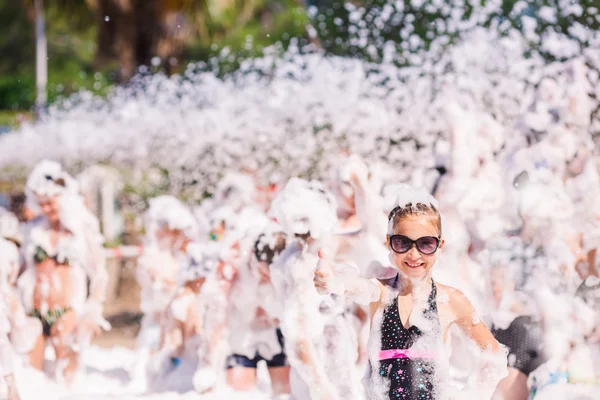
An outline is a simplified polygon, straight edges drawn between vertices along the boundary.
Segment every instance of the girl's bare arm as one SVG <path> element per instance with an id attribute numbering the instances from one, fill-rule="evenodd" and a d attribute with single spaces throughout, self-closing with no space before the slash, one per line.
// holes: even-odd
<path id="1" fill-rule="evenodd" d="M 478 346 L 483 350 L 491 350 L 495 352 L 500 350 L 500 345 L 489 330 L 481 320 L 468 299 L 459 291 L 454 289 L 450 291 L 450 304 L 451 310 L 456 317 L 455 322 L 464 333 L 473 339 Z"/>
<path id="2" fill-rule="evenodd" d="M 359 304 L 366 306 L 374 303 L 378 304 L 382 295 L 383 286 L 377 279 L 368 279 L 360 277 L 357 270 L 353 267 L 341 264 L 335 264 L 325 257 L 323 252 L 319 250 L 319 261 L 315 270 L 313 282 L 318 292 L 322 294 L 327 294 L 331 293 L 345 296 Z"/>

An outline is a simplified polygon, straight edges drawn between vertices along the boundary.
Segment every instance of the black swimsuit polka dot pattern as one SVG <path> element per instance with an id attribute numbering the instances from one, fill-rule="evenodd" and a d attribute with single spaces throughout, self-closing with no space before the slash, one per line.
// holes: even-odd
<path id="1" fill-rule="evenodd" d="M 434 371 L 434 364 L 432 360 L 401 358 L 381 360 L 379 374 L 383 377 L 387 377 L 390 381 L 389 400 L 409 400 L 434 399 L 432 382 Z M 381 350 L 409 349 L 423 333 L 415 326 L 411 326 L 407 329 L 402 324 L 398 309 L 398 300 L 397 295 L 392 302 L 384 310 L 381 332 Z M 432 280 L 432 289 L 428 300 L 429 308 L 423 311 L 426 318 L 433 319 L 439 324 L 438 312 L 436 302 L 436 287 Z M 398 278 L 395 279 L 394 286 L 396 286 Z"/>

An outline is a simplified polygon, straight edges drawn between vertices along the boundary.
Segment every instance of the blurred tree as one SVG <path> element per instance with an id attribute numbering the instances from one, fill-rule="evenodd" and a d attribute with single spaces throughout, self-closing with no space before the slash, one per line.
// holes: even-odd
<path id="1" fill-rule="evenodd" d="M 3 57 L 0 57 L 0 108 L 10 108 L 22 102 L 31 105 L 33 93 L 29 90 L 33 82 L 33 76 L 23 73 L 20 67 L 29 63 L 34 59 L 33 46 L 24 46 L 24 43 L 33 43 L 33 28 L 23 12 L 22 5 L 12 0 L 0 0 L 0 53 Z"/>
<path id="2" fill-rule="evenodd" d="M 157 0 L 94 0 L 93 9 L 95 10 L 98 30 L 96 61 L 98 65 L 106 65 L 117 59 L 119 66 L 120 80 L 125 81 L 131 78 L 135 73 L 138 66 L 143 65 L 150 65 L 152 56 L 156 54 L 157 43 L 161 35 L 160 12 L 161 1 Z"/>
<path id="3" fill-rule="evenodd" d="M 280 30 L 268 44 L 281 40 L 284 33 L 281 28 L 291 30 L 283 40 L 299 35 L 298 30 L 293 18 L 302 19 L 302 14 L 298 12 L 299 0 L 101 0 L 89 0 L 96 14 L 98 26 L 98 46 L 96 59 L 97 65 L 110 65 L 114 60 L 118 60 L 121 79 L 126 80 L 132 77 L 139 66 L 145 65 L 160 66 L 170 73 L 178 72 L 182 57 L 186 56 L 206 60 L 224 47 L 233 47 L 233 52 L 246 48 L 248 35 L 254 38 L 263 30 L 268 31 L 274 27 Z M 276 26 L 282 20 L 288 21 L 289 27 Z"/>
<path id="4" fill-rule="evenodd" d="M 483 0 L 458 0 L 451 2 L 435 0 L 85 0 L 44 0 L 47 24 L 49 83 L 49 100 L 85 88 L 101 94 L 111 82 L 126 82 L 143 65 L 151 67 L 148 71 L 164 70 L 171 74 L 182 70 L 189 61 L 205 61 L 204 68 L 211 69 L 222 75 L 236 70 L 244 60 L 262 55 L 265 48 L 274 44 L 276 49 L 283 50 L 294 40 L 301 46 L 310 41 L 329 54 L 357 57 L 375 62 L 390 61 L 402 66 L 418 63 L 418 54 L 435 44 L 437 49 L 452 45 L 465 32 L 476 26 L 484 26 L 504 33 L 520 31 L 529 44 L 528 52 L 539 52 L 550 61 L 570 56 L 555 51 L 544 38 L 557 34 L 572 37 L 575 49 L 585 50 L 589 45 L 580 33 L 585 29 L 600 30 L 600 0 L 582 0 L 575 2 L 564 0 L 501 0 L 494 2 Z M 0 86 L 0 108 L 25 108 L 32 105 L 34 89 L 34 0 L 0 0 Z"/>
<path id="5" fill-rule="evenodd" d="M 48 49 L 48 93 L 50 103 L 58 96 L 67 95 L 82 88 L 103 94 L 110 82 L 125 82 L 143 65 L 150 66 L 152 71 L 165 70 L 169 73 L 179 72 L 190 61 L 210 61 L 216 56 L 228 54 L 216 63 L 206 63 L 211 68 L 216 67 L 222 73 L 235 70 L 245 58 L 259 56 L 265 47 L 281 42 L 284 48 L 293 38 L 306 37 L 307 17 L 300 0 L 44 0 Z M 0 57 L 0 109 L 12 108 L 23 109 L 33 105 L 35 89 L 35 51 L 34 0 L 0 0 L 0 53 L 5 57 Z"/>
<path id="6" fill-rule="evenodd" d="M 307 43 L 308 34 L 307 29 L 310 22 L 304 8 L 303 0 L 208 0 L 204 29 L 196 31 L 197 35 L 186 45 L 183 55 L 186 59 L 208 61 L 205 66 L 221 75 L 235 71 L 244 60 L 262 55 L 265 48 L 275 45 L 274 49 L 285 50 L 292 41 L 296 41 L 300 46 Z M 194 25 L 196 30 L 202 25 L 198 23 Z"/>
<path id="7" fill-rule="evenodd" d="M 553 35 L 565 35 L 577 44 L 579 54 L 590 45 L 581 33 L 587 30 L 600 31 L 600 0 L 579 0 L 575 1 L 553 0 L 533 0 L 527 1 L 503 0 L 500 9 L 492 15 L 484 25 L 488 27 L 496 24 L 501 32 L 506 33 L 512 28 L 516 29 L 525 37 L 529 44 L 529 52 L 537 52 L 550 62 L 572 57 L 562 52 L 557 52 L 543 40 Z"/>
<path id="8" fill-rule="evenodd" d="M 35 94 L 35 17 L 34 0 L 0 0 L 0 53 L 4 57 L 0 57 L 0 109 L 13 108 L 20 109 L 27 108 L 33 105 Z M 80 73 L 87 69 L 86 56 L 90 43 L 85 40 L 93 16 L 84 0 L 44 0 L 44 9 L 49 22 L 46 26 L 48 49 L 48 58 L 49 68 L 52 72 L 49 77 L 49 99 L 53 100 L 57 94 L 67 93 L 79 89 L 81 81 L 75 86 L 75 81 L 80 80 Z M 74 68 L 75 63 L 78 67 Z"/>

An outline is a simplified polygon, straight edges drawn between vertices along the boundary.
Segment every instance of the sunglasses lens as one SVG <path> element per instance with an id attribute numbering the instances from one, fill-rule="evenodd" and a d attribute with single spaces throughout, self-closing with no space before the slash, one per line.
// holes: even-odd
<path id="1" fill-rule="evenodd" d="M 438 245 L 438 241 L 433 237 L 422 237 L 417 240 L 416 243 L 418 250 L 424 254 L 430 254 L 434 253 L 437 249 Z"/>
<path id="2" fill-rule="evenodd" d="M 403 236 L 397 235 L 399 236 L 395 236 L 391 237 L 390 241 L 390 245 L 393 251 L 397 252 L 398 253 L 403 253 L 409 250 L 412 245 L 412 241 L 409 239 Z"/>

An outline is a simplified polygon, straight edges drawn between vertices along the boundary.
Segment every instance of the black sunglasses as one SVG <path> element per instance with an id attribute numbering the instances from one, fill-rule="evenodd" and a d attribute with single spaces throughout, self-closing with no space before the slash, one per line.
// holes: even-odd
<path id="1" fill-rule="evenodd" d="M 390 248 L 395 252 L 401 254 L 408 252 L 414 244 L 419 252 L 426 255 L 430 255 L 436 252 L 439 246 L 440 242 L 440 238 L 431 236 L 427 236 L 416 239 L 418 240 L 413 240 L 403 235 L 393 235 L 389 237 Z"/>

